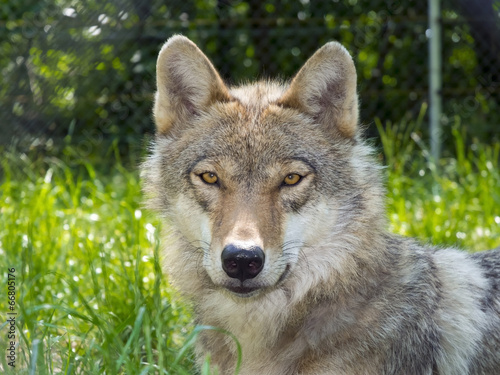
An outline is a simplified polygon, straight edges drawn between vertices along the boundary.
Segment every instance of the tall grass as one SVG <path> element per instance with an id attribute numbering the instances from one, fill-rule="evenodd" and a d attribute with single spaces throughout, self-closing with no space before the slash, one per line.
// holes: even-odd
<path id="1" fill-rule="evenodd" d="M 379 121 L 375 122 L 379 131 L 387 172 L 387 188 L 388 194 L 387 205 L 391 231 L 409 236 L 417 237 L 424 241 L 439 245 L 455 246 L 473 251 L 485 250 L 500 245 L 500 142 L 489 145 L 479 143 L 473 139 L 467 139 L 467 131 L 460 123 L 460 119 L 456 117 L 454 125 L 450 127 L 454 143 L 454 149 L 437 161 L 432 159 L 426 146 L 416 131 L 422 124 L 425 107 L 417 120 L 395 124 L 387 123 L 383 126 Z"/>
<path id="2" fill-rule="evenodd" d="M 158 238 L 160 222 L 141 208 L 140 182 L 135 166 L 125 168 L 116 154 L 110 153 L 115 162 L 98 168 L 84 161 L 69 165 L 64 158 L 34 158 L 22 154 L 5 152 L 1 162 L 2 174 L 0 185 L 0 272 L 2 283 L 7 279 L 7 268 L 15 268 L 17 280 L 17 349 L 16 370 L 11 370 L 3 353 L 0 357 L 0 370 L 8 374 L 195 374 L 189 347 L 200 328 L 194 329 L 188 308 L 180 304 L 161 273 Z M 381 135 L 383 155 L 387 164 L 388 214 L 392 230 L 401 234 L 415 236 L 427 241 L 478 250 L 500 245 L 500 187 L 499 162 L 500 144 L 485 145 L 467 141 L 465 132 L 458 122 L 453 129 L 456 152 L 438 161 L 432 161 L 416 132 L 420 120 L 403 124 L 378 124 Z M 0 321 L 0 351 L 6 353 L 7 342 L 4 338 L 7 327 L 4 319 Z M 5 318 L 7 311 L 7 294 L 3 291 L 0 295 L 0 312 Z"/>
<path id="3" fill-rule="evenodd" d="M 176 358 L 190 327 L 189 314 L 184 307 L 176 304 L 161 272 L 157 234 L 160 223 L 141 209 L 141 193 L 139 179 L 135 169 L 125 169 L 117 159 L 110 174 L 103 174 L 86 162 L 70 167 L 62 160 L 54 158 L 34 160 L 22 155 L 6 153 L 2 162 L 3 178 L 0 188 L 0 266 L 2 281 L 7 280 L 7 268 L 15 268 L 17 281 L 17 310 L 18 314 L 16 341 L 19 345 L 15 372 L 7 365 L 6 356 L 5 323 L 2 327 L 0 366 L 5 373 L 28 374 L 144 374 L 148 373 L 175 374 L 192 374 L 192 362 L 189 357 Z M 0 310 L 3 316 L 7 311 L 7 292 L 0 295 Z"/>

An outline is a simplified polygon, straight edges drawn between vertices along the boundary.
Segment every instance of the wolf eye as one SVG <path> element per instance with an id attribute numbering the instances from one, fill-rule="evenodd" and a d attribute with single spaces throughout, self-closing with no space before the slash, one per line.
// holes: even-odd
<path id="1" fill-rule="evenodd" d="M 285 185 L 295 185 L 303 178 L 299 174 L 293 173 L 288 175 L 284 178 L 283 183 Z"/>
<path id="2" fill-rule="evenodd" d="M 200 176 L 203 181 L 208 184 L 216 184 L 218 180 L 218 178 L 216 174 L 212 172 L 206 172 L 200 175 Z"/>

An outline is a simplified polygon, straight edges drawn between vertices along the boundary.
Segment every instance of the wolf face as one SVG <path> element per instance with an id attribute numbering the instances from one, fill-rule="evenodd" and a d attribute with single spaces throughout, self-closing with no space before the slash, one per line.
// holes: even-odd
<path id="1" fill-rule="evenodd" d="M 377 198 L 379 182 L 373 166 L 363 165 L 363 157 L 370 151 L 358 141 L 356 78 L 354 65 L 347 51 L 338 43 L 329 43 L 313 55 L 289 85 L 272 82 L 263 82 L 236 88 L 228 88 L 203 53 L 188 39 L 176 35 L 163 46 L 158 59 L 157 92 L 154 109 L 158 133 L 151 158 L 145 165 L 145 176 L 153 208 L 158 209 L 170 221 L 177 247 L 182 247 L 187 259 L 177 266 L 186 271 L 188 261 L 196 267 L 202 264 L 210 287 L 242 298 L 255 296 L 274 290 L 294 272 L 302 254 L 306 254 L 309 262 L 319 262 L 316 267 L 329 260 L 323 255 L 311 255 L 328 232 L 341 232 L 359 226 L 359 220 L 352 220 L 359 214 L 368 219 L 378 213 L 381 200 Z M 382 216 L 372 218 L 371 229 L 379 227 Z M 199 277 L 199 269 L 188 277 Z"/>

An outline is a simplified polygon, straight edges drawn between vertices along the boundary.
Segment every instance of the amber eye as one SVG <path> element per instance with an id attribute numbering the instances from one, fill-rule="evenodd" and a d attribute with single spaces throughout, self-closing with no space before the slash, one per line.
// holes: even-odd
<path id="1" fill-rule="evenodd" d="M 303 177 L 298 174 L 293 173 L 288 175 L 284 178 L 283 183 L 286 185 L 296 185 L 302 178 Z"/>
<path id="2" fill-rule="evenodd" d="M 212 172 L 206 172 L 200 175 L 200 176 L 203 181 L 208 184 L 216 184 L 218 180 L 218 178 L 216 174 Z"/>

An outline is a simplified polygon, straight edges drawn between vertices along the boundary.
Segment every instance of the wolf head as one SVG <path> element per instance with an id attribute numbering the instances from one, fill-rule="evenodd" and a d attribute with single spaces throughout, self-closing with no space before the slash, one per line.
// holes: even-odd
<path id="1" fill-rule="evenodd" d="M 167 221 L 167 239 L 165 259 L 171 280 L 183 291 L 194 296 L 210 290 L 237 298 L 256 298 L 286 286 L 289 282 L 299 282 L 305 287 L 331 277 L 341 277 L 340 269 L 349 269 L 357 273 L 365 255 L 355 253 L 361 243 L 369 244 L 383 225 L 382 192 L 377 166 L 372 161 L 369 148 L 361 140 L 358 127 L 358 104 L 355 66 L 347 50 L 336 42 L 327 43 L 310 58 L 290 83 L 262 82 L 233 88 L 226 86 L 212 64 L 193 42 L 182 36 L 173 36 L 162 48 L 157 61 L 157 90 L 154 107 L 157 132 L 151 155 L 142 167 L 150 207 L 158 210 Z"/>

